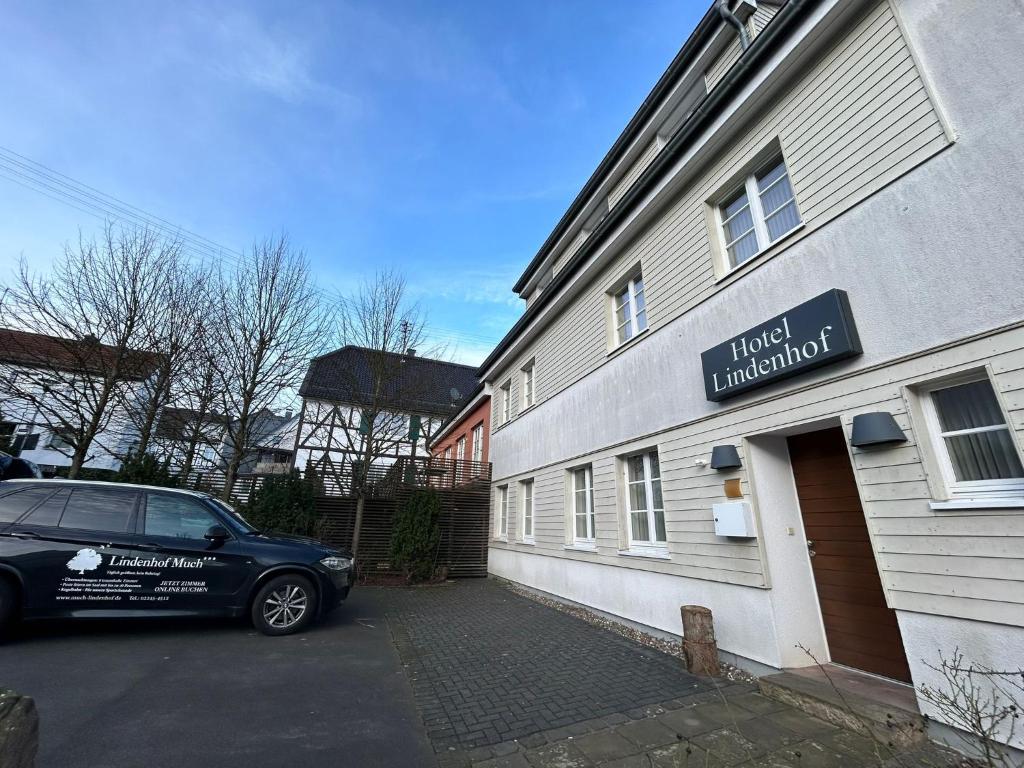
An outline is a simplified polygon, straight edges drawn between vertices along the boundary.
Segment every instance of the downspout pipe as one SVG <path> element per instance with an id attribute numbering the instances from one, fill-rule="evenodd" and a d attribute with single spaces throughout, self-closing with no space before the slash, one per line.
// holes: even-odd
<path id="1" fill-rule="evenodd" d="M 743 23 L 729 8 L 729 0 L 717 0 L 717 10 L 722 19 L 737 29 L 741 46 L 741 50 L 746 50 L 749 46 L 751 42 L 748 31 Z"/>

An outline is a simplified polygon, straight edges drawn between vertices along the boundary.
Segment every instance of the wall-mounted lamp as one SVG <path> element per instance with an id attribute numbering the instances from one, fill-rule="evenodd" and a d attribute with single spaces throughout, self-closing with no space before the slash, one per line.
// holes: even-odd
<path id="1" fill-rule="evenodd" d="M 713 447 L 710 465 L 712 469 L 720 470 L 741 468 L 742 464 L 736 446 L 732 445 L 718 445 Z"/>
<path id="2" fill-rule="evenodd" d="M 858 415 L 853 418 L 851 445 L 855 447 L 867 447 L 891 445 L 906 442 L 908 438 L 900 427 L 891 413 L 885 412 L 872 412 Z"/>

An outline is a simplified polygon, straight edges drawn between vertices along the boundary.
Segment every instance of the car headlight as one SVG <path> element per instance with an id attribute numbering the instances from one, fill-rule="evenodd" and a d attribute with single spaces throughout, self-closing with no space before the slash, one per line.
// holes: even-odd
<path id="1" fill-rule="evenodd" d="M 330 570 L 338 570 L 336 571 L 348 570 L 352 564 L 352 559 L 350 558 L 339 556 L 329 556 L 321 559 L 320 563 Z"/>

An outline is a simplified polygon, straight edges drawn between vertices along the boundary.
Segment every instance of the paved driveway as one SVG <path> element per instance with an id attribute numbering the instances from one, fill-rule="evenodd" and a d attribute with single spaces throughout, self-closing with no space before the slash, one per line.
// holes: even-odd
<path id="1" fill-rule="evenodd" d="M 376 590 L 355 590 L 352 599 L 320 625 L 301 635 L 266 639 L 241 622 L 76 624 L 37 625 L 23 629 L 18 638 L 0 647 L 0 685 L 34 697 L 42 719 L 39 768 L 170 767 L 392 766 L 433 765 L 433 753 L 413 704 L 411 691 L 380 609 Z"/>
<path id="2" fill-rule="evenodd" d="M 518 594 L 491 580 L 471 580 L 452 585 L 407 589 L 362 588 L 326 622 L 299 636 L 265 639 L 240 622 L 132 624 L 125 623 L 41 625 L 24 629 L 19 637 L 0 649 L 0 685 L 35 697 L 41 716 L 40 768 L 205 766 L 418 767 L 553 768 L 758 765 L 786 768 L 891 764 L 867 739 L 843 731 L 762 696 L 753 685 L 702 680 L 683 671 L 680 661 Z M 945 764 L 932 754 L 924 762 L 900 755 L 900 766 Z"/>

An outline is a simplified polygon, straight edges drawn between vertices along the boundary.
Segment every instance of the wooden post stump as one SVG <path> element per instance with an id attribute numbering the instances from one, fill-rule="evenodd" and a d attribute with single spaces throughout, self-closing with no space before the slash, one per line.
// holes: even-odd
<path id="1" fill-rule="evenodd" d="M 706 606 L 686 605 L 680 608 L 683 627 L 683 649 L 688 671 L 695 675 L 706 676 L 718 676 L 720 671 L 717 648 L 714 631 L 712 612 Z"/>

